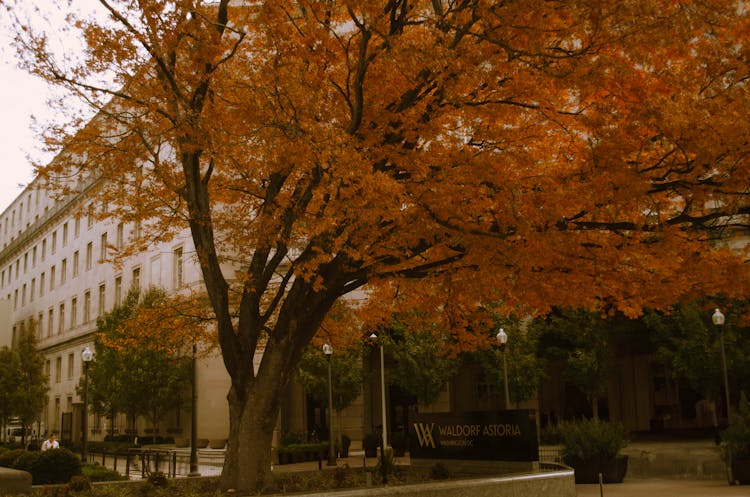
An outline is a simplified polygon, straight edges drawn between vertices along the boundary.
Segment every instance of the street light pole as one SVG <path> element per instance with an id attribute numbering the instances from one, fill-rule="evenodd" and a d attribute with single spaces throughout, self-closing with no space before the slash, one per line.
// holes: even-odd
<path id="1" fill-rule="evenodd" d="M 337 466 L 334 447 L 333 428 L 333 407 L 332 384 L 332 377 L 331 360 L 333 352 L 333 347 L 327 343 L 323 345 L 323 351 L 327 359 L 328 373 L 328 411 L 329 439 L 329 445 L 327 466 Z"/>
<path id="2" fill-rule="evenodd" d="M 497 334 L 496 338 L 499 344 L 502 353 L 503 363 L 504 385 L 505 405 L 506 409 L 509 409 L 510 403 L 509 389 L 508 382 L 507 366 L 506 353 L 506 346 L 508 339 L 508 335 L 501 326 Z"/>
<path id="3" fill-rule="evenodd" d="M 384 358 L 384 351 L 382 341 L 379 345 L 380 359 L 381 401 L 382 428 L 382 438 L 383 448 L 388 447 L 387 424 L 386 394 L 385 385 Z M 373 333 L 370 336 L 371 339 L 376 339 L 378 338 L 377 334 Z"/>
<path id="4" fill-rule="evenodd" d="M 88 345 L 83 350 L 81 354 L 84 372 L 83 410 L 82 417 L 82 432 L 81 459 L 84 465 L 87 461 L 88 422 L 88 372 L 89 364 L 93 358 L 93 352 Z"/>
<path id="5" fill-rule="evenodd" d="M 727 421 L 729 422 L 731 415 L 731 410 L 730 395 L 725 347 L 724 339 L 723 326 L 726 318 L 719 308 L 716 308 L 712 316 L 712 323 L 719 329 L 720 335 L 720 348 L 722 364 L 723 378 L 726 401 L 727 415 Z"/>
<path id="6" fill-rule="evenodd" d="M 197 380 L 196 376 L 197 372 L 196 363 L 196 358 L 197 348 L 194 342 L 192 346 L 191 369 L 191 426 L 190 449 L 190 457 L 189 466 L 190 470 L 188 474 L 189 477 L 197 477 L 201 475 L 198 469 L 197 446 Z"/>

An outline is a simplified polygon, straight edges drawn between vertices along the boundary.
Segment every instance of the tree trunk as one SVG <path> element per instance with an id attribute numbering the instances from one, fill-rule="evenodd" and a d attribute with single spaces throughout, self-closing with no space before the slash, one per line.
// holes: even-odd
<path id="1" fill-rule="evenodd" d="M 599 414 L 598 397 L 596 396 L 592 396 L 591 405 L 592 403 L 592 416 L 594 420 L 599 420 Z"/>
<path id="2" fill-rule="evenodd" d="M 281 407 L 281 395 L 287 385 L 293 369 L 285 359 L 285 355 L 277 349 L 265 348 L 263 359 L 263 369 L 253 381 L 247 381 L 244 389 L 234 381 L 227 397 L 229 405 L 229 435 L 221 481 L 222 490 L 234 489 L 241 493 L 251 492 L 265 484 L 270 475 L 272 438 Z M 250 366 L 252 368 L 252 359 L 248 359 Z"/>

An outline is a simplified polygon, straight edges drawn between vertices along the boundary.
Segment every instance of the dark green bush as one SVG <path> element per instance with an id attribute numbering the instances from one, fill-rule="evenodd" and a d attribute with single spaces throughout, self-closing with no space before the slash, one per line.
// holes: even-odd
<path id="1" fill-rule="evenodd" d="M 76 475 L 71 478 L 67 485 L 67 490 L 74 492 L 82 492 L 91 490 L 92 487 L 91 482 L 86 476 L 80 475 Z"/>
<path id="2" fill-rule="evenodd" d="M 17 458 L 27 452 L 23 449 L 18 448 L 16 449 L 11 449 L 0 453 L 0 467 L 5 467 L 12 468 Z"/>
<path id="3" fill-rule="evenodd" d="M 567 461 L 597 461 L 614 459 L 622 448 L 627 444 L 624 428 L 621 423 L 598 420 L 585 420 L 581 420 L 559 423 L 558 431 L 563 449 L 563 458 Z"/>
<path id="4" fill-rule="evenodd" d="M 147 482 L 151 485 L 157 487 L 168 487 L 169 481 L 165 473 L 161 472 L 151 472 L 147 478 Z"/>
<path id="5" fill-rule="evenodd" d="M 124 480 L 126 478 L 118 472 L 97 464 L 92 465 L 84 465 L 81 471 L 83 476 L 86 476 L 91 482 L 112 481 Z"/>
<path id="6" fill-rule="evenodd" d="M 450 472 L 444 463 L 438 462 L 433 465 L 430 469 L 430 479 L 440 480 L 447 479 L 450 477 Z"/>
<path id="7" fill-rule="evenodd" d="M 14 462 L 12 468 L 30 472 L 38 463 L 38 461 L 41 456 L 41 452 L 25 452 L 18 457 Z"/>
<path id="8" fill-rule="evenodd" d="M 57 448 L 38 453 L 38 458 L 33 467 L 29 470 L 32 475 L 33 484 L 44 484 L 67 483 L 73 476 L 81 474 L 81 462 L 78 456 L 69 450 L 64 448 Z"/>

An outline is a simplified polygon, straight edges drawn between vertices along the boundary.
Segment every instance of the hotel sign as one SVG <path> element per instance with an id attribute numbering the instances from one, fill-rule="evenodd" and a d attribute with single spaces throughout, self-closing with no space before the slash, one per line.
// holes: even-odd
<path id="1" fill-rule="evenodd" d="M 464 459 L 514 461 L 538 461 L 538 442 L 535 412 L 531 410 L 508 410 L 502 411 L 455 413 L 426 413 L 415 416 L 410 422 L 410 454 L 412 458 L 443 459 Z"/>

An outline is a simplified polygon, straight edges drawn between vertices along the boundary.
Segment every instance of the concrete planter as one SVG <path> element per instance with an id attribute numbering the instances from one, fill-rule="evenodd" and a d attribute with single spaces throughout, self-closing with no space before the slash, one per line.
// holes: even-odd
<path id="1" fill-rule="evenodd" d="M 628 455 L 618 455 L 614 459 L 606 460 L 589 461 L 573 460 L 566 460 L 566 463 L 574 469 L 575 473 L 575 483 L 598 483 L 600 472 L 604 483 L 621 483 L 626 475 L 628 463 Z"/>
<path id="2" fill-rule="evenodd" d="M 28 472 L 4 467 L 0 467 L 0 494 L 31 494 L 32 479 L 32 475 Z"/>

